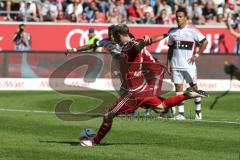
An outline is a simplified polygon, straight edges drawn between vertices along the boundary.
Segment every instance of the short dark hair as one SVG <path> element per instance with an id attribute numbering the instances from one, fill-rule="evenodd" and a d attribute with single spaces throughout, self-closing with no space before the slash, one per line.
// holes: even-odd
<path id="1" fill-rule="evenodd" d="M 187 13 L 186 9 L 180 7 L 176 12 L 176 14 L 180 12 L 183 12 L 185 17 L 187 17 Z"/>
<path id="2" fill-rule="evenodd" d="M 121 24 L 117 25 L 114 29 L 113 33 L 114 39 L 117 43 L 120 43 L 120 38 L 119 34 L 124 35 L 129 35 L 129 29 L 127 25 L 125 24 Z"/>
<path id="3" fill-rule="evenodd" d="M 19 24 L 19 27 L 25 27 L 25 24 L 21 23 L 23 24 Z"/>
<path id="4" fill-rule="evenodd" d="M 112 25 L 108 27 L 108 37 L 110 38 L 113 33 L 114 29 L 116 26 L 117 25 Z"/>
<path id="5" fill-rule="evenodd" d="M 129 29 L 127 25 L 125 24 L 119 24 L 118 27 L 118 33 L 124 35 L 128 35 L 129 33 Z"/>
<path id="6" fill-rule="evenodd" d="M 94 28 L 90 28 L 89 31 L 89 33 L 94 33 L 95 32 Z"/>

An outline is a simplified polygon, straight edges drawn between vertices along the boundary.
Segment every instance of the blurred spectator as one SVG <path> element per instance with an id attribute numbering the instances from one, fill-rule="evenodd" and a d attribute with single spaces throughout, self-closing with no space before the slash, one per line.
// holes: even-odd
<path id="1" fill-rule="evenodd" d="M 40 19 L 42 21 L 49 21 L 50 19 L 49 7 L 50 3 L 48 0 L 43 0 L 43 2 L 41 6 L 40 16 L 41 14 Z"/>
<path id="2" fill-rule="evenodd" d="M 89 2 L 91 3 L 87 5 L 89 6 L 86 6 L 84 10 L 87 14 L 87 17 L 89 21 L 94 18 L 94 13 L 95 11 L 99 11 L 100 9 L 98 5 L 95 1 L 91 1 L 93 2 Z"/>
<path id="3" fill-rule="evenodd" d="M 188 13 L 189 17 L 193 24 L 200 25 L 200 24 L 204 24 L 205 21 L 203 16 L 202 15 L 202 7 L 200 5 L 199 6 L 197 2 L 193 2 L 192 5 L 192 7 L 189 7 L 187 11 L 188 11 Z"/>
<path id="4" fill-rule="evenodd" d="M 174 3 L 175 7 L 174 5 L 175 11 L 179 9 L 180 8 L 182 8 L 187 9 L 188 5 L 189 5 L 188 0 L 174 0 Z"/>
<path id="5" fill-rule="evenodd" d="M 116 0 L 116 6 L 118 9 L 122 18 L 122 21 L 125 22 L 127 18 L 127 9 L 125 5 L 124 4 L 124 0 Z"/>
<path id="6" fill-rule="evenodd" d="M 15 21 L 17 20 L 17 16 L 19 11 L 20 5 L 21 0 L 10 0 L 6 2 L 6 8 L 7 14 L 6 19 L 10 21 Z"/>
<path id="7" fill-rule="evenodd" d="M 112 10 L 116 7 L 117 3 L 116 0 L 109 0 L 109 11 L 108 12 L 110 13 L 114 11 Z"/>
<path id="8" fill-rule="evenodd" d="M 0 1 L 0 11 L 4 11 L 6 7 L 6 2 L 4 1 Z M 0 13 L 0 17 L 1 17 L 0 21 L 4 20 L 4 16 L 5 14 L 4 13 Z"/>
<path id="9" fill-rule="evenodd" d="M 239 15 L 240 13 L 229 13 L 227 17 L 227 19 L 226 24 L 231 34 L 237 38 L 237 41 L 235 47 L 235 52 L 236 54 L 240 54 L 240 15 Z"/>
<path id="10" fill-rule="evenodd" d="M 161 2 L 160 2 L 158 7 L 157 5 L 157 15 L 159 15 L 164 8 L 168 17 L 169 16 L 172 14 L 172 10 L 170 6 L 167 4 L 167 0 L 161 0 Z"/>
<path id="11" fill-rule="evenodd" d="M 81 17 L 81 15 L 83 11 L 83 0 L 73 0 L 73 2 L 67 5 L 65 12 L 66 16 L 66 18 L 72 20 L 72 16 L 76 17 L 76 21 L 78 22 L 80 17 Z"/>
<path id="12" fill-rule="evenodd" d="M 224 15 L 222 14 L 217 14 L 216 24 L 219 25 L 224 25 L 225 24 L 224 21 Z"/>
<path id="13" fill-rule="evenodd" d="M 50 21 L 57 22 L 57 20 L 59 12 L 60 11 L 62 10 L 62 6 L 61 3 L 60 3 L 56 0 L 43 0 L 41 11 L 42 20 L 45 21 Z"/>
<path id="14" fill-rule="evenodd" d="M 0 20 L 13 21 L 25 21 L 38 22 L 36 21 L 70 22 L 85 23 L 89 22 L 96 23 L 133 23 L 131 24 L 139 23 L 152 24 L 152 21 L 158 24 L 171 24 L 175 22 L 175 16 L 173 13 L 179 8 L 184 8 L 187 10 L 190 22 L 197 25 L 212 24 L 222 25 L 227 16 L 228 13 L 232 11 L 236 11 L 240 10 L 240 0 L 235 1 L 233 0 L 11 0 L 7 1 L 0 1 L 0 9 L 2 9 Z M 86 15 L 88 19 L 85 19 Z"/>
<path id="15" fill-rule="evenodd" d="M 118 7 L 115 7 L 112 12 L 109 13 L 108 22 L 108 23 L 117 24 L 125 22 L 124 21 L 123 17 L 122 17 Z"/>
<path id="16" fill-rule="evenodd" d="M 170 16 L 168 16 L 166 9 L 162 9 L 160 13 L 157 17 L 155 21 L 156 24 L 172 24 L 172 20 Z"/>
<path id="17" fill-rule="evenodd" d="M 50 2 L 49 9 L 50 17 L 50 21 L 57 22 L 58 14 L 59 12 L 62 8 L 61 3 L 57 3 L 59 2 L 56 0 L 49 0 Z"/>
<path id="18" fill-rule="evenodd" d="M 103 13 L 107 13 L 109 10 L 109 5 L 107 0 L 98 0 L 98 3 L 100 7 L 100 9 Z"/>
<path id="19" fill-rule="evenodd" d="M 209 24 L 212 23 L 214 22 L 212 21 L 216 21 L 216 14 L 217 16 L 216 10 L 215 10 L 213 1 L 207 1 L 207 2 L 204 8 L 203 9 L 203 15 L 205 19 L 205 22 Z"/>
<path id="20" fill-rule="evenodd" d="M 15 45 L 14 50 L 19 51 L 27 51 L 31 50 L 31 37 L 29 33 L 25 32 L 25 26 L 24 24 L 20 24 L 18 29 L 14 35 L 13 37 L 13 41 Z"/>
<path id="21" fill-rule="evenodd" d="M 39 21 L 39 19 L 37 17 L 37 7 L 35 3 L 34 4 L 33 0 L 30 0 L 26 1 L 22 1 L 20 4 L 20 13 L 17 19 L 17 20 L 22 21 L 27 21 L 25 22 L 29 21 L 30 22 Z"/>
<path id="22" fill-rule="evenodd" d="M 133 4 L 127 9 L 128 17 L 128 22 L 131 23 L 142 23 L 142 20 L 144 17 L 143 9 L 141 7 L 141 1 L 139 0 L 134 0 Z"/>
<path id="23" fill-rule="evenodd" d="M 154 17 L 154 13 L 153 8 L 150 3 L 150 0 L 144 0 L 144 4 L 142 6 L 143 12 L 145 16 L 146 19 L 146 13 L 148 17 L 150 15 L 151 19 L 152 18 Z"/>
<path id="24" fill-rule="evenodd" d="M 93 23 L 106 23 L 106 18 L 104 14 L 104 13 L 98 11 L 100 10 L 95 10 L 93 16 L 93 18 L 88 22 Z"/>
<path id="25" fill-rule="evenodd" d="M 143 22 L 145 24 L 155 24 L 155 23 L 151 14 L 152 13 L 146 12 L 145 11 Z"/>
<path id="26" fill-rule="evenodd" d="M 84 12 L 80 15 L 80 18 L 76 21 L 79 23 L 88 23 L 87 14 L 88 13 Z"/>
<path id="27" fill-rule="evenodd" d="M 223 10 L 225 2 L 225 0 L 213 0 L 214 5 L 215 4 L 217 15 L 219 15 L 223 14 Z"/>
<path id="28" fill-rule="evenodd" d="M 68 23 L 66 22 L 71 22 L 73 21 L 68 21 L 70 20 L 65 18 L 63 10 L 59 10 L 58 15 L 57 21 L 59 22 L 63 22 Z M 74 19 L 74 22 L 76 22 L 76 19 Z"/>

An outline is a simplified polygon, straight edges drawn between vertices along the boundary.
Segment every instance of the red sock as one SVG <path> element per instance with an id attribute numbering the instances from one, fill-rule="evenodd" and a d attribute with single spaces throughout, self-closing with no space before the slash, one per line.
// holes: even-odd
<path id="1" fill-rule="evenodd" d="M 97 134 L 94 138 L 95 139 L 93 139 L 96 144 L 100 143 L 100 142 L 104 137 L 110 130 L 112 125 L 112 123 L 103 123 L 100 128 Z"/>
<path id="2" fill-rule="evenodd" d="M 187 95 L 183 94 L 181 95 L 173 96 L 165 99 L 163 102 L 166 108 L 170 108 L 179 104 L 183 101 L 188 99 L 191 98 Z"/>

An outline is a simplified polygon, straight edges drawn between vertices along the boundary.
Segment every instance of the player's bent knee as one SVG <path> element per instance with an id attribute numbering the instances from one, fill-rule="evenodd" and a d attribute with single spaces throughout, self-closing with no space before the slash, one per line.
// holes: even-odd
<path id="1" fill-rule="evenodd" d="M 115 116 L 114 114 L 110 113 L 106 113 L 104 116 L 104 121 L 107 122 L 112 122 L 112 121 Z"/>

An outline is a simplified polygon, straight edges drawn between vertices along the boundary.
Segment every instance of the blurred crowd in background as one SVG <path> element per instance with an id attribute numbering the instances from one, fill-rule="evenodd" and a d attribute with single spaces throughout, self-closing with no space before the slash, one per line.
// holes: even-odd
<path id="1" fill-rule="evenodd" d="M 116 23 L 139 24 L 175 24 L 175 16 L 174 12 L 179 8 L 185 8 L 188 14 L 189 22 L 196 25 L 202 25 L 206 24 L 215 25 L 223 25 L 229 13 L 231 13 L 232 19 L 239 22 L 240 8 L 240 0 L 0 0 L 0 21 L 11 21 L 34 22 L 55 22 L 90 23 Z"/>

